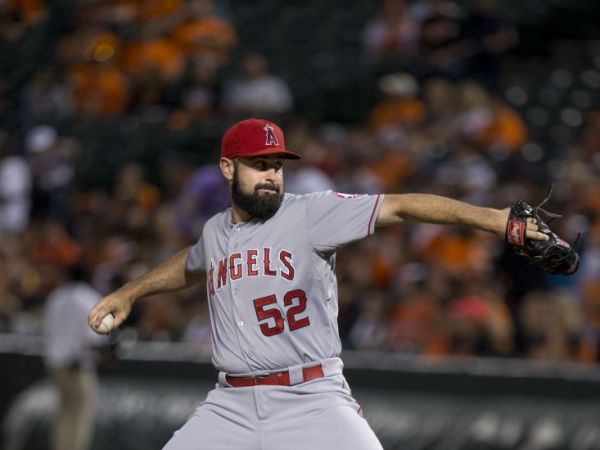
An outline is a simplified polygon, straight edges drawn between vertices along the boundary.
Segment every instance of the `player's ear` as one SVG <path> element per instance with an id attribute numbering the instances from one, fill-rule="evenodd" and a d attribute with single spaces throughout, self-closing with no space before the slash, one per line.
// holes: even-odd
<path id="1" fill-rule="evenodd" d="M 235 169 L 234 161 L 230 159 L 221 156 L 220 161 L 220 168 L 223 175 L 228 182 L 232 182 L 233 176 Z"/>

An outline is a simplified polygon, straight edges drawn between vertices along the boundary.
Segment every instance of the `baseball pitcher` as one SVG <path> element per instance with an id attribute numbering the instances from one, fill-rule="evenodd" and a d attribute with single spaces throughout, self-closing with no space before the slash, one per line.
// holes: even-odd
<path id="1" fill-rule="evenodd" d="M 105 316 L 113 314 L 115 328 L 126 319 L 134 302 L 143 296 L 181 289 L 198 282 L 198 274 L 205 271 L 212 329 L 213 364 L 218 371 L 218 383 L 181 429 L 176 432 L 165 448 L 169 450 L 322 450 L 381 450 L 381 445 L 362 415 L 342 372 L 341 347 L 337 324 L 338 294 L 335 272 L 336 251 L 340 246 L 373 234 L 376 229 L 409 221 L 463 225 L 494 233 L 530 255 L 531 243 L 556 242 L 550 233 L 539 228 L 540 218 L 531 210 L 529 215 L 511 215 L 511 207 L 501 210 L 474 206 L 444 197 L 424 194 L 346 195 L 329 191 L 303 195 L 284 194 L 284 162 L 300 156 L 286 149 L 283 132 L 276 124 L 261 119 L 249 119 L 233 125 L 224 135 L 221 147 L 220 170 L 230 186 L 231 207 L 208 220 L 196 244 L 181 251 L 162 264 L 102 299 L 89 313 L 89 325 L 98 331 Z M 562 255 L 572 264 L 563 272 L 572 273 L 578 266 L 570 249 Z M 512 226 L 507 236 L 508 217 Z"/>

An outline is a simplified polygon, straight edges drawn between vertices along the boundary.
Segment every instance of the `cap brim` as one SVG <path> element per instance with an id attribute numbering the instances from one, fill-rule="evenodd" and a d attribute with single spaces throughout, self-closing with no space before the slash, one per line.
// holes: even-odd
<path id="1" fill-rule="evenodd" d="M 272 155 L 280 156 L 286 159 L 299 159 L 302 157 L 298 154 L 287 150 L 276 149 L 270 148 L 266 148 L 258 151 L 238 156 L 243 157 L 252 157 Z"/>

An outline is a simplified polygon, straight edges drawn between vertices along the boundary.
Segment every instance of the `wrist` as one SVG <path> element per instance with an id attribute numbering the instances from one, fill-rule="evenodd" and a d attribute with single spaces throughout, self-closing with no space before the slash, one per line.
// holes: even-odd
<path id="1" fill-rule="evenodd" d="M 490 209 L 492 220 L 490 226 L 491 227 L 487 230 L 497 235 L 499 238 L 504 239 L 506 234 L 506 230 L 508 218 L 509 210 L 508 208 L 506 209 Z"/>
<path id="2" fill-rule="evenodd" d="M 121 298 L 130 306 L 140 297 L 144 295 L 140 293 L 139 294 L 139 290 L 136 286 L 134 282 L 129 282 L 121 287 L 120 292 Z"/>

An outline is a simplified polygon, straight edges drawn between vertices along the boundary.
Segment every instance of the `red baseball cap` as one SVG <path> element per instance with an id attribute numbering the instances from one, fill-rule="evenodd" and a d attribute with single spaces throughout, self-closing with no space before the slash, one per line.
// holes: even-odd
<path id="1" fill-rule="evenodd" d="M 300 159 L 300 155 L 290 151 L 285 148 L 284 135 L 280 127 L 273 123 L 266 120 L 251 118 L 239 122 L 230 127 L 225 133 L 222 140 L 221 149 L 221 156 L 230 159 L 237 157 L 251 157 L 269 155 L 279 155 L 285 158 L 292 159 Z"/>

